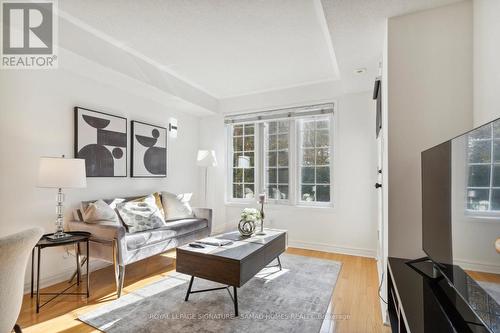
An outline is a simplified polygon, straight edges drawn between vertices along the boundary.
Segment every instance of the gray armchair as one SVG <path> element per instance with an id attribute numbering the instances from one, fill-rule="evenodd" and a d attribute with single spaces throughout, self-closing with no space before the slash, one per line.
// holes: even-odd
<path id="1" fill-rule="evenodd" d="M 0 238 L 0 264 L 2 268 L 0 271 L 0 333 L 10 333 L 14 327 L 16 332 L 21 332 L 20 328 L 16 323 L 21 308 L 23 295 L 25 270 L 29 256 L 33 248 L 44 234 L 42 228 L 33 228 L 15 234 Z"/>
<path id="2" fill-rule="evenodd" d="M 90 242 L 90 257 L 110 262 L 114 265 L 117 293 L 117 297 L 120 297 L 123 286 L 125 270 L 125 266 L 129 264 L 167 251 L 181 245 L 209 236 L 212 228 L 212 210 L 207 208 L 193 208 L 194 217 L 167 222 L 167 226 L 160 228 L 141 232 L 129 233 L 123 225 L 117 225 L 111 222 L 89 223 L 78 221 L 69 221 L 68 226 L 69 230 L 74 231 L 86 231 L 92 234 Z"/>

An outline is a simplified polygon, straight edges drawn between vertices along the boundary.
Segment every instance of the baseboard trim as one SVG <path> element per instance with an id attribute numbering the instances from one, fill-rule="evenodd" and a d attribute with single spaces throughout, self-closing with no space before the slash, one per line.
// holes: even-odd
<path id="1" fill-rule="evenodd" d="M 66 269 L 63 271 L 53 275 L 40 278 L 40 288 L 45 288 L 61 282 L 69 280 L 69 279 L 75 271 L 76 267 L 72 267 Z M 90 271 L 93 272 L 100 269 L 112 265 L 109 263 L 104 261 L 98 260 L 90 260 Z M 28 280 L 24 285 L 24 294 L 27 294 L 31 292 L 31 282 L 29 278 Z M 36 292 L 36 281 L 34 287 Z"/>
<path id="2" fill-rule="evenodd" d="M 477 271 L 482 272 L 497 274 L 500 274 L 500 265 L 490 264 L 492 263 L 475 262 L 467 260 L 458 259 L 454 259 L 454 263 L 458 265 L 465 270 Z"/>
<path id="3" fill-rule="evenodd" d="M 320 243 L 314 242 L 309 242 L 297 240 L 290 240 L 289 238 L 288 245 L 290 247 L 294 247 L 304 249 L 343 254 L 357 256 L 372 258 L 376 259 L 376 250 L 367 249 L 351 247 L 339 246 L 331 244 Z"/>

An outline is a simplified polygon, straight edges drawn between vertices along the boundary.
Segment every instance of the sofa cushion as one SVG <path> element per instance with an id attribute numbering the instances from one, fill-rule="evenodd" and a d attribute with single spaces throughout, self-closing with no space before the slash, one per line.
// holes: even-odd
<path id="1" fill-rule="evenodd" d="M 117 214 L 112 207 L 102 200 L 98 200 L 89 204 L 85 210 L 81 212 L 83 216 L 83 220 L 88 223 L 95 223 L 101 221 L 108 221 L 116 223 L 119 223 Z"/>
<path id="2" fill-rule="evenodd" d="M 193 218 L 183 219 L 168 222 L 165 227 L 160 228 L 166 230 L 171 230 L 175 231 L 177 236 L 179 236 L 199 230 L 207 227 L 209 222 L 205 219 Z"/>
<path id="3" fill-rule="evenodd" d="M 176 233 L 175 231 L 161 228 L 161 229 L 150 230 L 141 232 L 133 233 L 127 233 L 125 236 L 126 245 L 128 250 L 134 250 L 139 249 L 145 246 L 155 244 L 175 237 Z"/>
<path id="4" fill-rule="evenodd" d="M 193 218 L 191 219 L 183 219 L 170 222 L 164 227 L 152 230 L 134 233 L 126 233 L 125 238 L 128 251 L 129 250 L 135 250 L 145 246 L 150 245 L 187 234 L 193 232 L 206 228 L 209 222 L 205 219 L 199 219 Z"/>

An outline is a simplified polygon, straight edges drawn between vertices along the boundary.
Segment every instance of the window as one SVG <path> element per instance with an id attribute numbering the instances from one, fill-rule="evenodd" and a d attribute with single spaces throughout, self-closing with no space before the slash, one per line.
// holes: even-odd
<path id="1" fill-rule="evenodd" d="M 289 199 L 289 150 L 290 122 L 288 121 L 274 121 L 264 123 L 265 133 L 265 171 L 265 187 L 268 198 L 274 200 L 279 200 L 283 201 Z"/>
<path id="2" fill-rule="evenodd" d="M 314 118 L 312 119 L 304 119 L 300 120 L 300 133 L 299 137 L 300 145 L 299 149 L 300 153 L 300 201 L 307 202 L 315 201 L 322 202 L 330 202 L 330 124 L 328 118 Z"/>
<path id="3" fill-rule="evenodd" d="M 228 176 L 227 197 L 229 201 L 255 201 L 256 193 L 266 193 L 269 201 L 277 204 L 325 206 L 332 206 L 332 142 L 333 104 L 324 105 L 262 114 L 249 114 L 242 116 L 227 116 L 226 121 L 229 147 L 228 152 L 228 161 L 231 171 Z"/>
<path id="4" fill-rule="evenodd" d="M 470 133 L 467 138 L 467 151 L 468 167 L 467 190 L 467 209 L 471 211 L 480 212 L 500 212 L 500 123 L 495 122 L 479 128 Z"/>
<path id="5" fill-rule="evenodd" d="M 252 199 L 255 197 L 255 124 L 246 124 L 244 125 L 237 125 L 233 127 L 232 141 L 233 143 L 232 169 L 233 179 L 232 183 L 233 189 L 233 198 Z"/>

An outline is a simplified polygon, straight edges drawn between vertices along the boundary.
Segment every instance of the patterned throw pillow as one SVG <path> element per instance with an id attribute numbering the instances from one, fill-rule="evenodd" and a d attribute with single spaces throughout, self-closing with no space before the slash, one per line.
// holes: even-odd
<path id="1" fill-rule="evenodd" d="M 172 193 L 166 192 L 162 192 L 161 195 L 166 221 L 168 221 L 194 217 L 190 202 L 193 193 L 186 193 L 177 195 Z"/>
<path id="2" fill-rule="evenodd" d="M 158 192 L 156 192 L 152 194 L 153 198 L 154 196 L 154 201 L 164 219 L 165 219 L 165 215 L 162 203 L 161 194 Z M 141 202 L 144 202 L 147 198 L 151 203 L 151 195 L 148 196 L 142 197 L 131 201 Z"/>
<path id="3" fill-rule="evenodd" d="M 138 201 L 137 200 L 121 203 L 117 205 L 117 210 L 124 224 L 127 226 L 128 232 L 133 233 L 148 230 L 159 228 L 165 226 L 165 221 L 162 213 L 156 204 L 156 200 L 153 194 L 146 197 Z"/>
<path id="4" fill-rule="evenodd" d="M 84 208 L 82 207 L 81 211 L 82 217 L 84 222 L 89 223 L 97 223 L 100 221 L 109 221 L 113 222 L 118 223 L 118 218 L 113 208 L 102 200 L 98 200 L 90 203 Z"/>

